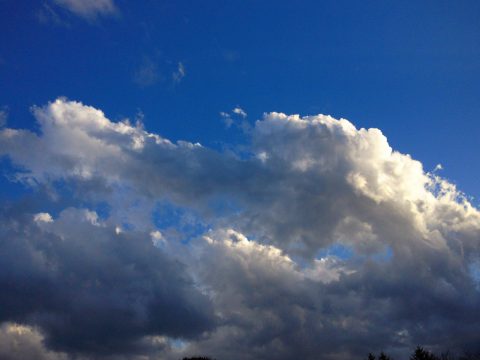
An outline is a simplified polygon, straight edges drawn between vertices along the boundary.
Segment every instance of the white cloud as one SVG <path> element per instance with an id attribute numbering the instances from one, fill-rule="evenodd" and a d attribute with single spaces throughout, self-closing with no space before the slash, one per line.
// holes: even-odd
<path id="1" fill-rule="evenodd" d="M 48 223 L 53 222 L 53 220 L 52 216 L 48 213 L 43 212 L 34 215 L 34 221 L 38 223 L 39 222 L 44 222 Z"/>
<path id="2" fill-rule="evenodd" d="M 151 231 L 150 234 L 152 241 L 155 246 L 161 246 L 165 241 L 165 239 L 160 231 L 156 230 L 155 231 Z"/>
<path id="3" fill-rule="evenodd" d="M 236 107 L 231 111 L 234 113 L 241 116 L 242 117 L 247 117 L 247 113 L 241 108 L 240 107 Z"/>
<path id="4" fill-rule="evenodd" d="M 99 16 L 105 16 L 115 14 L 117 10 L 113 0 L 53 0 L 56 4 L 64 8 L 78 16 L 82 17 L 89 20 L 94 19 Z"/>

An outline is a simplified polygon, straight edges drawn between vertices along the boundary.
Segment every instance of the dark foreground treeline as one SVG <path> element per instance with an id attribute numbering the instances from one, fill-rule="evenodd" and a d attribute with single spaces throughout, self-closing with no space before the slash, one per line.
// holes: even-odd
<path id="1" fill-rule="evenodd" d="M 438 355 L 423 348 L 418 346 L 409 357 L 409 360 L 480 360 L 480 354 L 472 354 L 466 353 L 458 356 L 453 353 L 447 351 Z M 367 355 L 367 360 L 394 360 L 392 357 L 383 352 L 381 352 L 377 357 L 371 353 Z"/>
<path id="2" fill-rule="evenodd" d="M 480 354 L 470 354 L 466 353 L 458 356 L 450 352 L 446 352 L 438 355 L 423 348 L 419 346 L 413 351 L 408 360 L 480 360 Z M 366 360 L 394 360 L 392 357 L 383 352 L 382 352 L 377 356 L 371 352 L 366 358 Z M 184 358 L 181 360 L 216 360 L 208 357 L 191 357 L 189 358 Z"/>

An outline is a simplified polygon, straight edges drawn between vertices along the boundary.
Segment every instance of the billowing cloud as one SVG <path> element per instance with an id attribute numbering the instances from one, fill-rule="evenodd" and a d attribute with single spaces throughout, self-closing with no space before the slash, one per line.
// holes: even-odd
<path id="1" fill-rule="evenodd" d="M 94 19 L 99 16 L 103 16 L 115 14 L 117 10 L 113 0 L 53 0 L 56 4 L 66 9 L 76 15 L 89 20 Z"/>
<path id="2" fill-rule="evenodd" d="M 239 359 L 291 359 L 295 358 L 324 359 L 362 358 L 370 351 L 378 352 L 388 348 L 389 352 L 404 357 L 411 347 L 419 342 L 438 350 L 447 348 L 476 350 L 479 317 L 476 311 L 479 295 L 466 271 L 452 264 L 451 254 L 434 251 L 425 251 L 416 255 L 414 262 L 399 256 L 391 261 L 383 259 L 346 260 L 331 255 L 318 259 L 307 265 L 301 265 L 275 247 L 259 244 L 232 230 L 222 230 L 205 236 L 203 243 L 199 244 L 200 271 L 196 270 L 211 296 L 222 320 L 212 335 L 192 345 L 185 354 L 191 355 L 203 350 L 220 358 Z"/>
<path id="3" fill-rule="evenodd" d="M 74 353 L 105 354 L 136 351 L 137 344 L 144 336 L 161 335 L 173 338 L 192 338 L 213 327 L 215 319 L 208 299 L 194 287 L 193 283 L 180 264 L 153 245 L 149 234 L 132 232 L 117 232 L 114 226 L 102 222 L 94 211 L 70 208 L 65 210 L 54 220 L 46 214 L 39 214 L 29 217 L 25 215 L 14 216 L 15 209 L 3 213 L 1 219 L 0 262 L 2 266 L 0 277 L 0 320 L 36 326 L 44 331 L 46 344 L 52 349 Z"/>
<path id="4" fill-rule="evenodd" d="M 42 334 L 37 330 L 29 326 L 5 322 L 0 327 L 0 358 L 6 360 L 38 359 L 41 360 L 67 360 L 68 358 L 67 354 L 51 351 L 45 348 L 42 342 L 43 338 Z"/>
<path id="5" fill-rule="evenodd" d="M 434 349 L 444 348 L 478 350 L 479 314 L 480 213 L 456 187 L 434 173 L 425 173 L 421 163 L 392 149 L 379 129 L 357 129 L 351 122 L 323 115 L 307 116 L 268 113 L 252 127 L 249 155 L 224 154 L 187 141 L 174 142 L 146 131 L 141 124 L 111 121 L 99 110 L 64 98 L 32 110 L 39 124 L 39 132 L 7 128 L 0 131 L 0 153 L 9 157 L 17 169 L 14 178 L 30 186 L 66 187 L 71 190 L 73 201 L 94 208 L 100 200 L 110 207 L 103 220 L 90 210 L 65 210 L 57 218 L 42 210 L 10 220 L 7 239 L 23 239 L 3 244 L 5 255 L 17 251 L 20 256 L 8 257 L 14 272 L 5 276 L 5 281 L 22 276 L 29 279 L 23 290 L 38 291 L 47 285 L 66 302 L 42 299 L 30 302 L 20 290 L 7 287 L 6 297 L 23 299 L 5 310 L 2 320 L 39 326 L 45 334 L 48 347 L 70 351 L 81 349 L 101 353 L 101 344 L 123 351 L 125 343 L 134 354 L 148 337 L 183 338 L 182 346 L 157 348 L 165 359 L 201 353 L 223 359 L 336 359 L 362 357 L 369 351 L 388 350 L 399 355 L 420 342 Z M 51 277 L 65 284 L 82 284 L 94 276 L 66 261 L 89 229 L 83 263 L 87 265 L 88 254 L 95 254 L 93 267 L 106 277 L 122 274 L 116 298 L 107 285 L 96 292 L 91 303 L 69 304 L 68 291 L 57 288 Z M 88 335 L 91 323 L 79 315 L 91 311 L 106 317 L 104 330 L 118 325 L 104 312 L 110 303 L 114 312 L 128 309 L 121 339 Z M 151 299 L 131 309 L 120 300 L 126 294 L 144 299 L 142 285 L 131 294 L 129 285 L 144 277 Z M 164 314 L 174 313 L 181 318 L 185 312 L 192 311 L 189 325 L 172 324 Z M 149 264 L 131 275 L 128 271 L 131 258 L 128 252 Z M 33 271 L 35 253 L 57 265 Z M 158 282 L 169 295 L 166 302 L 155 303 L 165 292 L 155 292 Z M 70 271 L 71 283 L 55 272 L 63 267 Z M 72 329 L 65 325 L 64 313 L 79 326 Z M 157 311 L 161 315 L 144 318 L 139 315 Z M 130 207 L 137 216 L 125 213 Z M 52 316 L 38 316 L 46 311 Z M 241 111 L 232 111 L 243 118 Z"/>

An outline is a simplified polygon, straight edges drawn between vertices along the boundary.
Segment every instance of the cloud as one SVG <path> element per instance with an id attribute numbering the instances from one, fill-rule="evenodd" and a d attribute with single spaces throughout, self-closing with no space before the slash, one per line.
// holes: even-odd
<path id="1" fill-rule="evenodd" d="M 234 113 L 238 115 L 239 115 L 244 118 L 247 117 L 247 113 L 241 108 L 240 107 L 236 107 L 231 111 Z"/>
<path id="2" fill-rule="evenodd" d="M 42 334 L 32 327 L 13 323 L 3 323 L 0 327 L 0 358 L 6 360 L 38 359 L 41 360 L 68 360 L 68 355 L 64 353 L 58 353 L 45 349 L 45 348 L 42 342 L 43 338 Z"/>
<path id="3" fill-rule="evenodd" d="M 52 24 L 57 26 L 70 27 L 70 24 L 65 21 L 57 12 L 54 7 L 50 6 L 47 2 L 43 3 L 41 8 L 36 12 L 36 17 L 38 21 L 42 24 Z"/>
<path id="4" fill-rule="evenodd" d="M 179 62 L 177 68 L 177 70 L 172 73 L 172 78 L 174 83 L 178 83 L 185 77 L 186 73 L 185 67 L 184 66 L 182 62 Z"/>
<path id="5" fill-rule="evenodd" d="M 45 336 L 39 328 L 10 322 L 5 322 L 0 327 L 0 358 L 3 360 L 20 360 L 27 359 L 50 360 L 66 360 L 70 359 L 87 360 L 93 358 L 89 355 L 71 354 L 60 351 L 55 351 L 48 349 L 45 345 Z M 179 345 L 183 342 L 179 340 L 172 341 L 166 337 L 160 336 L 147 336 L 141 342 L 141 350 L 136 354 L 123 354 L 109 355 L 105 357 L 96 356 L 95 358 L 105 358 L 111 360 L 136 360 L 157 359 L 165 356 L 167 350 L 173 354 L 179 351 Z"/>
<path id="6" fill-rule="evenodd" d="M 144 87 L 150 86 L 155 84 L 161 80 L 162 78 L 160 74 L 159 68 L 157 63 L 149 57 L 145 57 L 142 62 L 137 68 L 134 73 L 133 78 L 134 82 L 138 85 Z"/>
<path id="7" fill-rule="evenodd" d="M 98 109 L 62 98 L 33 110 L 40 132 L 8 128 L 0 130 L 0 155 L 8 156 L 16 168 L 14 178 L 28 186 L 68 189 L 76 207 L 53 216 L 43 210 L 7 212 L 2 221 L 2 258 L 3 290 L 2 320 L 42 328 L 48 348 L 69 352 L 88 351 L 101 356 L 105 350 L 138 354 L 153 348 L 145 342 L 156 335 L 164 339 L 155 351 L 166 359 L 202 353 L 221 359 L 305 358 L 310 359 L 337 359 L 362 357 L 370 351 L 386 350 L 403 357 L 415 344 L 428 344 L 433 350 L 446 348 L 479 351 L 476 336 L 480 332 L 478 270 L 480 254 L 480 213 L 455 186 L 434 173 L 425 172 L 420 162 L 392 149 L 379 129 L 357 129 L 351 122 L 322 115 L 304 117 L 272 112 L 257 121 L 249 133 L 251 140 L 247 155 L 218 152 L 189 141 L 172 142 L 127 121 L 112 122 Z M 102 320 L 100 330 L 94 332 L 86 314 L 94 313 Z M 99 206 L 99 201 L 108 204 L 109 212 L 101 217 L 91 209 Z M 175 337 L 183 338 L 182 346 L 172 346 Z M 94 279 L 103 280 L 93 294 Z M 243 116 L 240 108 L 227 116 Z M 119 333 L 110 336 L 107 329 L 118 328 Z M 183 322 L 169 321 L 172 313 Z M 37 294 L 34 302 L 25 291 Z M 78 322 L 74 329 L 68 321 Z"/>
<path id="8" fill-rule="evenodd" d="M 168 83 L 168 76 L 171 76 L 171 84 L 175 85 L 181 82 L 186 75 L 186 70 L 184 65 L 181 61 L 174 65 L 173 65 L 171 61 L 161 58 L 158 53 L 153 56 L 145 56 L 142 61 L 133 73 L 133 81 L 139 86 L 144 88 L 155 85 L 161 82 Z"/>
<path id="9" fill-rule="evenodd" d="M 222 118 L 224 122 L 226 127 L 229 128 L 234 124 L 234 121 L 229 113 L 225 112 L 221 112 L 219 113 Z"/>
<path id="10" fill-rule="evenodd" d="M 5 106 L 0 108 L 0 128 L 6 125 L 7 124 L 8 114 L 8 107 Z"/>
<path id="11" fill-rule="evenodd" d="M 452 264 L 451 254 L 425 251 L 416 255 L 416 263 L 400 257 L 390 262 L 368 260 L 360 263 L 327 256 L 304 267 L 277 248 L 260 244 L 232 230 L 223 230 L 207 235 L 198 252 L 200 268 L 196 270 L 215 302 L 215 307 L 222 317 L 221 324 L 211 336 L 193 344 L 187 351 L 186 356 L 203 350 L 220 358 L 243 359 L 273 358 L 278 359 L 306 358 L 315 359 L 361 358 L 370 351 L 386 349 L 399 356 L 405 356 L 414 344 L 421 342 L 441 351 L 447 347 L 461 349 L 475 349 L 475 335 L 478 330 L 478 316 L 474 308 L 480 294 L 471 287 L 471 281 L 466 273 Z M 449 270 L 441 271 L 440 266 L 448 266 Z"/>
<path id="12" fill-rule="evenodd" d="M 53 220 L 52 216 L 48 213 L 43 212 L 34 215 L 34 221 L 38 223 L 41 222 L 45 222 L 50 223 L 48 222 L 53 222 Z"/>
<path id="13" fill-rule="evenodd" d="M 220 116 L 221 116 L 224 122 L 226 127 L 229 128 L 233 126 L 233 125 L 242 131 L 247 134 L 252 130 L 251 125 L 247 120 L 247 113 L 241 108 L 238 106 L 232 109 L 231 113 L 225 112 L 220 112 Z"/>
<path id="14" fill-rule="evenodd" d="M 174 338 L 191 338 L 199 335 L 213 326 L 214 318 L 208 299 L 197 290 L 181 266 L 153 244 L 148 233 L 117 232 L 115 227 L 101 221 L 94 211 L 70 208 L 65 210 L 54 220 L 44 214 L 35 216 L 35 223 L 24 216 L 12 217 L 12 209 L 1 217 L 1 248 L 0 257 L 2 268 L 0 279 L 0 320 L 40 327 L 45 335 L 45 342 L 50 349 L 71 353 L 90 354 L 107 354 L 137 352 L 138 342 L 148 335 L 162 335 Z"/>
<path id="15" fill-rule="evenodd" d="M 57 5 L 62 7 L 76 15 L 85 19 L 90 20 L 95 19 L 100 16 L 107 16 L 115 14 L 117 10 L 113 0 L 53 0 Z"/>

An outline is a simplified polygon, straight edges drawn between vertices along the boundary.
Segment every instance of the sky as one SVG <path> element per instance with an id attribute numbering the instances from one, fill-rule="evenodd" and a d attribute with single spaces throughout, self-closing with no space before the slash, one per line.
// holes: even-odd
<path id="1" fill-rule="evenodd" d="M 0 0 L 0 359 L 178 359 L 184 356 L 203 355 L 221 359 L 360 359 L 370 352 L 386 351 L 401 359 L 419 343 L 434 351 L 480 351 L 480 237 L 478 137 L 480 130 L 480 4 L 476 1 L 290 1 L 218 0 L 200 1 L 54 0 L 28 1 Z"/>

